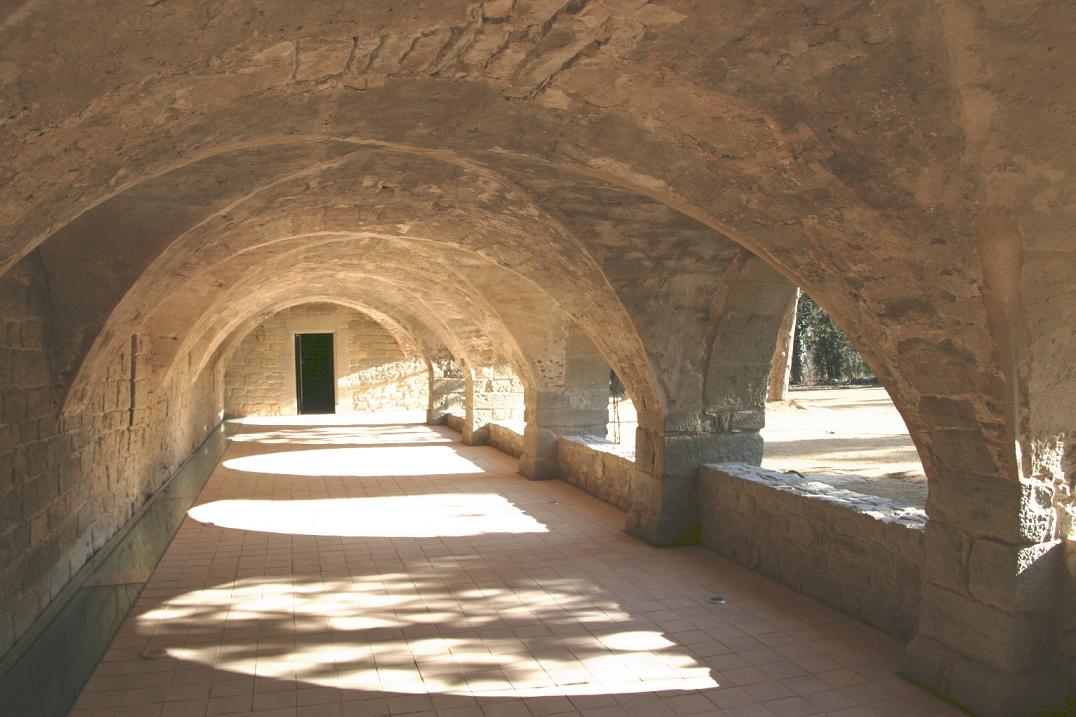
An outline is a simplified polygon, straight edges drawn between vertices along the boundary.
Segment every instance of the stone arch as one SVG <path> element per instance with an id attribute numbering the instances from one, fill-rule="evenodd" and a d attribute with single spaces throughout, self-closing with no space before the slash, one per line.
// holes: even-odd
<path id="1" fill-rule="evenodd" d="M 622 103 L 616 106 L 621 115 L 638 114 L 664 106 L 679 106 L 678 102 L 666 102 L 668 98 L 682 97 L 690 87 L 687 82 L 679 81 L 662 90 L 657 90 L 641 76 L 622 71 L 626 79 L 618 83 L 602 83 L 602 72 L 608 72 L 604 57 L 586 57 L 568 73 L 560 73 L 561 66 L 553 63 L 554 76 L 539 79 L 542 53 L 541 37 L 554 26 L 576 38 L 586 47 L 596 41 L 603 47 L 607 41 L 597 40 L 587 30 L 598 17 L 611 17 L 614 13 L 607 7 L 593 7 L 584 12 L 554 12 L 546 16 L 539 10 L 514 10 L 499 19 L 496 27 L 471 14 L 446 12 L 444 16 L 430 17 L 428 22 L 457 28 L 460 34 L 452 33 L 451 37 L 476 35 L 484 37 L 522 27 L 541 27 L 543 31 L 533 35 L 524 35 L 517 41 L 532 45 L 533 53 L 524 53 L 521 65 L 511 70 L 506 65 L 495 72 L 474 73 L 475 63 L 482 55 L 483 42 L 459 54 L 452 52 L 422 70 L 408 64 L 399 65 L 389 58 L 371 58 L 375 63 L 352 79 L 337 73 L 328 73 L 322 80 L 344 87 L 362 86 L 376 91 L 391 78 L 422 78 L 441 74 L 447 69 L 439 63 L 448 60 L 452 78 L 471 79 L 475 77 L 499 90 L 498 94 L 510 97 L 528 97 L 547 107 L 565 103 L 580 95 L 613 95 Z M 708 96 L 699 100 L 721 108 L 722 112 L 715 118 L 712 112 L 706 113 L 707 122 L 720 126 L 708 128 L 705 141 L 686 130 L 699 128 L 701 116 L 681 112 L 681 140 L 684 147 L 696 147 L 727 129 L 727 135 L 741 141 L 748 137 L 757 145 L 774 154 L 775 162 L 760 161 L 753 167 L 739 167 L 746 172 L 759 171 L 759 167 L 770 166 L 770 172 L 786 171 L 798 153 L 802 156 L 825 156 L 824 152 L 816 148 L 819 140 L 809 131 L 785 130 L 778 118 L 764 108 L 745 105 L 713 90 Z M 280 44 L 261 47 L 245 47 L 225 65 L 234 71 L 241 69 L 248 77 L 240 82 L 237 74 L 232 91 L 242 92 L 244 88 L 281 89 L 294 82 L 301 88 L 314 81 L 312 77 L 301 78 L 283 71 L 302 59 L 304 64 L 316 57 L 324 58 L 332 54 L 310 54 L 312 45 L 283 38 Z M 712 32 L 712 24 L 695 17 L 691 23 L 684 23 L 686 16 L 676 13 L 660 16 L 638 10 L 618 18 L 613 35 L 618 40 L 605 49 L 619 57 L 630 47 L 636 47 L 647 41 L 642 30 L 655 23 L 662 28 L 662 32 L 682 39 L 696 31 L 688 28 L 706 28 Z M 662 186 L 656 176 L 632 170 L 632 163 L 609 160 L 599 164 L 592 162 L 589 170 L 607 175 L 635 175 L 637 186 L 650 185 L 651 189 Z M 221 146 L 266 146 L 273 141 L 271 134 L 257 139 L 232 138 Z M 385 37 L 399 39 L 405 46 L 404 37 L 414 38 L 413 32 L 400 24 L 386 20 L 386 27 L 393 28 Z M 666 122 L 668 112 L 657 111 L 655 116 L 661 118 L 663 130 L 675 132 L 676 126 Z M 332 32 L 325 32 L 323 42 L 314 42 L 313 46 L 331 46 Z M 132 26 L 141 26 L 145 18 L 132 18 Z M 774 252 L 759 252 L 777 259 L 779 264 L 785 265 Z M 316 18 L 310 18 L 312 27 L 322 27 Z M 218 81 L 224 86 L 230 86 L 224 74 Z M 714 145 L 709 151 L 728 145 L 728 141 Z M 313 117 L 308 111 L 295 116 L 301 118 Z M 855 17 L 856 22 L 870 24 L 866 18 Z M 905 29 L 897 23 L 891 28 L 894 32 Z M 750 241 L 750 236 L 737 236 L 738 241 Z M 318 61 L 309 67 L 328 67 Z M 110 102 L 113 107 L 126 106 L 121 102 Z M 597 107 L 605 107 L 610 103 L 591 103 Z M 825 178 L 816 176 L 812 186 Z M 204 52 L 206 48 L 191 48 L 196 52 Z M 176 87 L 161 91 L 176 93 Z M 761 22 L 759 18 L 750 18 L 752 23 Z M 308 29 L 301 34 L 309 40 Z M 445 47 L 455 47 L 455 39 Z M 692 205 L 691 201 L 682 203 L 686 208 Z M 808 171 L 818 174 L 816 166 Z M 177 80 L 179 85 L 190 80 Z M 498 58 L 499 65 L 507 58 Z M 129 183 L 121 180 L 120 187 Z M 799 282 L 808 285 L 815 282 Z"/>
<path id="2" fill-rule="evenodd" d="M 373 319 L 387 330 L 405 350 L 419 351 L 428 361 L 445 360 L 456 360 L 448 348 L 440 340 L 434 331 L 410 317 L 400 320 L 367 302 L 350 299 L 346 297 L 333 299 L 327 296 L 314 294 L 304 295 L 293 295 L 264 307 L 237 327 L 229 337 L 222 342 L 209 362 L 210 368 L 227 362 L 237 346 L 249 332 L 268 317 L 283 310 L 307 303 L 333 303 L 350 308 Z"/>
<path id="3" fill-rule="evenodd" d="M 59 14 L 51 3 L 25 3 L 6 17 L 3 29 L 5 154 L 17 160 L 3 170 L 0 213 L 6 267 L 98 203 L 173 168 L 240 148 L 267 150 L 332 136 L 360 143 L 394 143 L 491 166 L 541 160 L 562 174 L 587 176 L 662 201 L 756 252 L 817 297 L 868 354 L 915 436 L 932 482 L 931 520 L 933 545 L 948 559 L 930 574 L 935 605 L 958 608 L 982 603 L 969 579 L 973 543 L 999 542 L 1008 571 L 1018 573 L 1016 552 L 1055 537 L 1061 451 L 1073 424 L 1070 313 L 1045 286 L 1053 286 L 1070 306 L 1073 153 L 1056 152 L 1056 137 L 1066 137 L 1076 96 L 1064 79 L 1070 65 L 1044 53 L 1063 43 L 1072 8 L 1039 1 L 981 13 L 932 3 L 710 9 L 703 3 L 661 6 L 620 2 L 433 4 L 420 17 L 377 6 L 357 10 L 266 1 L 254 17 L 242 5 L 214 9 L 213 32 L 191 32 L 202 19 L 164 5 L 74 6 Z M 979 645 L 938 651 L 926 680 L 970 694 L 956 673 L 978 668 Z M 139 63 L 113 63 L 108 48 L 77 40 L 86 29 L 108 25 Z M 993 602 L 1009 639 L 1019 635 L 1017 595 L 1009 591 Z M 1007 652 L 985 669 L 1017 690 L 1015 659 Z M 1032 84 L 1007 64 L 1012 57 L 1026 58 L 1045 81 Z M 26 61 L 45 55 L 64 63 L 64 74 L 47 62 Z M 1049 493 L 1051 508 L 1040 510 L 1038 491 Z M 1034 32 L 1012 33 L 1031 22 Z"/>
<path id="4" fill-rule="evenodd" d="M 383 409 L 414 410 L 420 402 L 424 416 L 428 416 L 434 401 L 434 361 L 453 361 L 446 348 L 430 335 L 417 339 L 400 322 L 353 301 L 298 301 L 293 297 L 257 312 L 235 330 L 218 348 L 205 370 L 223 375 L 225 417 L 297 412 L 295 370 L 295 357 L 291 352 L 290 340 L 294 334 L 328 331 L 334 334 L 334 354 L 335 412 L 349 413 Z M 243 376 L 261 375 L 262 379 L 246 383 Z"/>
<path id="5" fill-rule="evenodd" d="M 272 241 L 281 243 L 303 241 L 307 243 L 342 241 L 349 237 L 365 237 L 369 241 L 377 239 L 435 247 L 446 243 L 438 239 L 427 239 L 413 231 L 399 237 L 384 232 L 407 220 L 410 225 L 421 226 L 424 219 L 416 219 L 401 210 L 395 223 L 383 217 L 378 225 L 359 234 L 355 234 L 356 215 L 324 217 L 319 209 L 307 221 L 291 201 L 284 215 L 277 209 L 278 218 L 263 219 L 254 206 L 249 212 L 250 216 L 259 218 L 257 225 L 248 229 L 261 237 L 279 231 L 284 237 L 240 251 L 241 241 L 235 238 L 233 227 L 244 202 L 230 204 L 226 218 L 215 227 L 213 218 L 199 222 L 180 236 L 124 295 L 106 323 L 116 325 L 135 319 L 147 311 L 143 304 L 147 295 L 164 292 L 194 278 L 200 267 L 213 266 L 245 254 L 249 267 L 255 265 L 251 256 L 268 248 Z M 553 227 L 558 236 L 556 254 L 545 250 L 547 268 L 538 275 L 535 270 L 542 267 L 542 260 L 535 260 L 529 269 L 524 257 L 538 255 L 529 249 L 522 253 L 520 249 L 507 246 L 499 249 L 495 238 L 485 239 L 487 249 L 481 250 L 494 261 L 513 271 L 522 272 L 533 281 L 546 276 L 560 287 L 553 297 L 571 312 L 596 328 L 617 325 L 625 327 L 619 335 L 638 344 L 638 338 L 632 336 L 631 318 L 616 314 L 617 298 L 600 295 L 609 291 L 599 270 L 565 228 L 557 228 L 557 220 L 543 214 L 517 190 L 494 183 L 495 177 L 486 172 L 479 176 L 487 189 L 508 192 L 504 205 L 510 211 L 490 222 L 494 232 L 509 229 L 520 236 L 516 244 L 521 246 L 525 235 L 530 239 L 543 234 L 542 226 Z M 645 385 L 647 368 L 638 366 L 639 347 L 629 351 L 605 340 L 607 352 L 616 351 L 615 363 L 635 362 L 635 366 L 621 370 L 626 375 L 641 376 Z M 227 253 L 213 253 L 212 246 L 203 243 L 212 231 L 227 231 Z M 295 235 L 286 233 L 309 221 L 317 222 L 318 231 Z M 433 223 L 427 230 L 430 235 L 442 235 L 446 233 L 441 224 Z M 465 245 L 460 245 L 459 249 L 453 249 L 452 261 L 470 260 L 461 252 Z M 199 242 L 188 241 L 190 250 L 181 247 L 181 240 L 197 235 Z M 106 327 L 101 333 L 106 337 L 123 333 Z M 472 234 L 490 234 L 490 228 L 481 229 L 476 225 Z M 645 386 L 636 391 L 643 396 L 653 395 Z M 379 199 L 379 213 L 386 212 L 385 199 Z M 154 276 L 164 283 L 158 288 L 153 288 Z M 601 332 L 593 331 L 600 344 L 604 341 Z M 597 278 L 586 278 L 581 270 L 588 271 Z M 589 293 L 580 293 L 582 286 L 590 286 Z M 540 225 L 529 215 L 537 215 L 541 220 Z M 414 209 L 413 205 L 403 204 L 402 209 Z M 67 331 L 60 334 L 74 336 L 77 332 Z M 338 194 L 326 194 L 327 201 Z"/>
<path id="6" fill-rule="evenodd" d="M 432 333 L 444 344 L 451 355 L 457 357 L 465 365 L 482 365 L 494 359 L 500 352 L 472 328 L 474 340 L 469 347 L 450 326 L 438 320 L 436 312 L 426 309 L 422 299 L 407 293 L 402 294 L 396 301 L 392 301 L 393 295 L 386 291 L 378 291 L 371 277 L 360 274 L 343 275 L 358 280 L 365 280 L 366 290 L 352 299 L 346 291 L 307 293 L 307 297 L 320 296 L 332 302 L 361 306 L 380 305 L 386 314 L 395 318 L 402 312 L 406 315 L 407 307 L 425 309 L 420 317 L 416 317 L 417 326 L 429 326 Z M 302 287 L 309 284 L 317 275 L 306 274 L 288 279 L 276 278 L 270 280 L 273 291 L 250 292 L 251 285 L 240 286 L 237 290 L 226 295 L 219 303 L 233 307 L 234 315 L 220 323 L 221 312 L 205 311 L 206 319 L 191 332 L 188 345 L 200 347 L 193 363 L 197 370 L 203 370 L 213 359 L 219 348 L 251 314 L 259 312 L 262 308 L 250 308 L 232 301 L 232 297 L 246 292 L 252 296 L 251 303 L 259 306 L 264 302 L 277 303 L 287 300 L 298 292 L 302 295 Z M 181 348 L 175 355 L 183 355 Z M 518 349 L 512 349 L 513 353 L 518 353 Z"/>
<path id="7" fill-rule="evenodd" d="M 741 232 L 732 231 L 727 223 L 718 221 L 709 213 L 672 193 L 655 189 L 655 183 L 644 177 L 635 176 L 631 178 L 624 177 L 622 171 L 612 172 L 605 169 L 599 170 L 584 166 L 566 167 L 560 164 L 559 169 L 573 171 L 586 176 L 595 177 L 660 201 L 700 220 L 705 224 L 718 228 L 727 235 L 751 248 L 769 260 L 799 283 L 809 288 L 835 316 L 842 317 L 841 322 L 857 340 L 858 346 L 867 347 L 875 343 L 864 329 L 865 322 L 849 313 L 850 303 L 833 299 L 833 294 L 825 289 L 826 283 L 817 283 L 794 271 L 771 251 L 764 251 L 764 246 L 745 238 Z M 876 364 L 883 367 L 879 374 L 887 386 L 911 426 L 915 426 L 914 415 L 918 413 L 904 396 L 911 388 L 896 377 L 906 373 L 888 370 L 888 365 L 900 352 L 889 350 L 877 351 Z M 955 361 L 960 354 L 959 350 L 950 353 L 950 358 Z M 913 427 L 913 435 L 921 439 L 922 432 Z M 252 146 L 265 146 L 259 142 Z M 883 355 L 889 360 L 882 360 Z"/>

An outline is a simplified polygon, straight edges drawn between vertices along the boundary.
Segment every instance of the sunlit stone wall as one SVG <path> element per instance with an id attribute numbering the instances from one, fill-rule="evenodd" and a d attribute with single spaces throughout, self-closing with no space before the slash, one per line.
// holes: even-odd
<path id="1" fill-rule="evenodd" d="M 518 458 L 523 452 L 523 436 L 519 424 L 511 422 L 494 422 L 488 425 L 490 430 L 489 439 L 489 444 L 506 454 Z"/>
<path id="2" fill-rule="evenodd" d="M 0 278 L 0 441 L 0 658 L 21 638 L 75 575 L 218 425 L 221 390 L 219 376 L 208 371 L 194 377 L 181 369 L 167 381 L 154 385 L 151 373 L 153 346 L 144 334 L 129 336 L 124 350 L 111 357 L 105 378 L 92 386 L 84 410 L 61 416 L 61 395 L 50 339 L 53 334 L 48 312 L 48 281 L 38 256 L 33 253 Z"/>
<path id="3" fill-rule="evenodd" d="M 336 304 L 319 303 L 299 305 L 274 314 L 247 335 L 228 362 L 225 374 L 225 412 L 230 416 L 271 415 L 293 415 L 297 413 L 294 338 L 297 333 L 333 333 L 336 389 L 336 412 L 344 414 L 390 411 L 425 411 L 429 403 L 429 374 L 425 360 L 414 348 L 403 346 L 388 330 L 361 312 Z"/>
<path id="4" fill-rule="evenodd" d="M 558 439 L 557 456 L 561 474 L 561 479 L 623 510 L 630 506 L 631 485 L 636 469 L 633 451 L 600 438 L 585 436 L 569 436 Z"/>

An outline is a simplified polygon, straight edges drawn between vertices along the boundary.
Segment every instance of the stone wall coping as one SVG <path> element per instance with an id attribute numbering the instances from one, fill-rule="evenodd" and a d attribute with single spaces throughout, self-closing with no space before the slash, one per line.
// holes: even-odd
<path id="1" fill-rule="evenodd" d="M 635 463 L 635 451 L 620 444 L 614 443 L 606 439 L 594 436 L 561 436 L 558 440 L 573 443 L 574 443 L 592 450 L 616 456 Z"/>
<path id="2" fill-rule="evenodd" d="M 501 420 L 494 420 L 489 422 L 489 425 L 499 427 L 505 430 L 516 434 L 521 437 L 524 435 L 525 424 L 523 421 Z"/>
<path id="3" fill-rule="evenodd" d="M 707 464 L 700 468 L 700 476 L 705 476 L 706 472 L 719 472 L 766 487 L 853 511 L 879 520 L 885 523 L 896 523 L 913 530 L 924 531 L 927 520 L 925 510 L 889 499 L 834 487 L 806 476 L 780 472 L 742 463 Z"/>

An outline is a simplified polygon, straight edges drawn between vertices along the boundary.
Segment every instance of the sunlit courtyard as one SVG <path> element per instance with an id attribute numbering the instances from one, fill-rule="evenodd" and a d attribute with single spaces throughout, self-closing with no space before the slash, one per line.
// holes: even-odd
<path id="1" fill-rule="evenodd" d="M 888 498 L 904 504 L 921 508 L 925 505 L 927 493 L 926 477 L 918 454 L 904 422 L 885 389 L 879 386 L 848 386 L 842 387 L 807 389 L 798 387 L 789 392 L 787 400 L 771 402 L 766 405 L 765 428 L 760 432 L 766 443 L 762 466 L 775 471 L 798 473 L 835 487 Z M 629 399 L 610 403 L 609 439 L 634 451 L 637 423 L 636 411 Z"/>
<path id="2" fill-rule="evenodd" d="M 466 447 L 442 426 L 350 424 L 319 419 L 250 420 L 241 427 L 73 710 L 75 717 L 217 715 L 440 715 L 444 717 L 574 715 L 605 717 L 691 714 L 736 717 L 786 715 L 949 715 L 952 709 L 897 675 L 903 644 L 698 547 L 654 549 L 623 532 L 623 514 L 559 481 L 530 482 L 516 473 L 516 461 L 488 447 Z"/>

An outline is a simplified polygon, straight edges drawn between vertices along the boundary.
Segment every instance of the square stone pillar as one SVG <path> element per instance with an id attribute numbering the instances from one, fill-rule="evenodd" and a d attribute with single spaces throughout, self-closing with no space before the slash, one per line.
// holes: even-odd
<path id="1" fill-rule="evenodd" d="M 448 414 L 466 415 L 467 395 L 467 381 L 462 372 L 454 361 L 442 362 L 432 361 L 430 369 L 429 404 L 427 422 L 432 425 L 445 423 Z"/>
<path id="2" fill-rule="evenodd" d="M 557 455 L 557 441 L 560 436 L 585 435 L 604 438 L 607 432 L 610 391 L 610 368 L 604 358 L 582 330 L 572 325 L 568 330 L 564 346 L 563 375 L 555 388 L 534 391 L 528 394 L 523 452 L 520 458 L 520 473 L 533 480 L 558 478 L 560 473 Z"/>
<path id="3" fill-rule="evenodd" d="M 699 521 L 695 484 L 700 465 L 733 462 L 760 465 L 763 453 L 763 440 L 759 432 L 764 427 L 767 384 L 783 321 L 794 321 L 793 303 L 797 289 L 765 263 L 745 252 L 740 263 L 732 264 L 723 279 L 722 293 L 717 297 L 713 333 L 700 329 L 698 337 L 709 337 L 708 351 L 699 353 L 697 360 L 704 362 L 703 380 L 697 382 L 698 364 L 683 363 L 684 349 L 675 343 L 666 348 L 658 363 L 668 363 L 663 383 L 666 390 L 666 414 L 641 415 L 636 444 L 636 472 L 632 490 L 632 506 L 627 515 L 627 530 L 652 544 L 667 545 L 698 542 Z M 669 338 L 682 344 L 686 337 L 678 334 Z"/>
<path id="4" fill-rule="evenodd" d="M 738 462 L 760 465 L 763 452 L 763 440 L 759 432 L 762 426 L 763 416 L 761 411 L 743 411 L 717 415 L 669 415 L 661 427 L 648 426 L 641 415 L 636 442 L 636 470 L 631 488 L 631 507 L 626 518 L 626 527 L 629 532 L 654 545 L 677 545 L 697 542 L 699 522 L 696 479 L 699 466 L 712 463 Z"/>
<path id="5" fill-rule="evenodd" d="M 608 368 L 604 370 L 605 384 L 601 390 L 567 393 L 539 391 L 527 406 L 523 453 L 520 458 L 520 473 L 533 480 L 556 479 L 560 474 L 556 448 L 558 437 L 571 435 L 606 436 L 608 419 Z"/>
<path id="6" fill-rule="evenodd" d="M 1068 592 L 1064 541 L 1058 538 L 1054 485 L 1040 480 L 1006 480 L 996 472 L 967 470 L 981 453 L 971 450 L 978 437 L 968 434 L 966 450 L 948 450 L 931 482 L 925 543 L 925 557 L 918 632 L 907 648 L 904 665 L 907 676 L 947 695 L 984 717 L 1018 717 L 1058 709 L 1065 703 L 1069 674 L 1063 643 L 1064 629 L 1074 608 L 1067 600 Z M 938 436 L 947 444 L 957 439 L 961 436 Z"/>
<path id="7" fill-rule="evenodd" d="M 468 445 L 483 445 L 489 442 L 489 423 L 498 420 L 511 420 L 520 414 L 523 403 L 523 386 L 511 368 L 505 365 L 476 368 L 466 379 L 466 408 L 463 435 L 463 442 Z"/>

